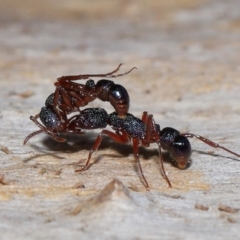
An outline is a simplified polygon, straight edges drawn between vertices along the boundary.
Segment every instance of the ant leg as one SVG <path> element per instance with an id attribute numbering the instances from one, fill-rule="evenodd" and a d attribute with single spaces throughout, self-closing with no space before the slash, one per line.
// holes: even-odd
<path id="1" fill-rule="evenodd" d="M 135 158 L 137 161 L 138 167 L 140 171 L 140 173 L 147 191 L 151 190 L 149 189 L 149 185 L 144 175 L 141 165 L 139 158 L 139 154 L 138 150 L 139 144 L 139 140 L 137 138 L 133 138 L 133 149 Z"/>
<path id="2" fill-rule="evenodd" d="M 30 116 L 30 118 L 39 128 L 40 128 L 42 132 L 44 132 L 49 135 L 52 139 L 58 142 L 65 142 L 66 140 L 66 139 L 56 136 L 56 134 L 55 134 L 51 131 L 42 125 L 37 121 L 37 119 L 39 115 L 39 114 L 35 116 L 36 117 Z M 28 138 L 27 140 L 30 138 L 26 137 Z"/>
<path id="3" fill-rule="evenodd" d="M 42 129 L 37 131 L 36 131 L 28 135 L 25 139 L 23 143 L 24 146 L 28 141 L 28 140 L 34 136 L 43 132 L 45 131 Z"/>
<path id="4" fill-rule="evenodd" d="M 117 72 L 123 64 L 122 63 L 118 65 L 117 69 L 114 70 L 114 71 L 104 74 L 88 74 L 74 75 L 64 76 L 57 78 L 57 81 L 65 81 L 69 80 L 72 81 L 77 80 L 86 79 L 90 77 L 108 77 L 106 76 L 111 75 Z"/>
<path id="5" fill-rule="evenodd" d="M 89 89 L 88 88 L 87 89 L 85 84 L 75 83 L 67 79 L 66 81 L 59 81 L 57 80 L 54 84 L 56 88 L 62 88 L 67 91 L 72 91 L 76 92 L 80 94 L 87 94 L 89 93 Z"/>
<path id="6" fill-rule="evenodd" d="M 161 150 L 161 146 L 159 142 L 158 144 L 159 153 L 160 161 L 160 170 L 163 177 L 167 182 L 169 187 L 171 188 L 172 186 L 170 181 L 166 174 L 163 163 L 163 159 Z"/>
<path id="7" fill-rule="evenodd" d="M 126 75 L 132 71 L 133 70 L 138 68 L 134 67 L 132 68 L 128 71 L 122 74 L 113 75 L 105 76 L 111 78 L 115 78 Z"/>
<path id="8" fill-rule="evenodd" d="M 53 109 L 56 114 L 57 114 L 60 119 L 65 121 L 66 119 L 60 111 L 59 106 L 60 108 L 59 103 L 59 99 L 60 95 L 62 97 L 60 94 L 60 87 L 56 87 L 56 89 L 54 93 L 53 104 Z"/>
<path id="9" fill-rule="evenodd" d="M 104 74 L 90 74 L 74 75 L 64 76 L 57 78 L 57 81 L 66 81 L 70 80 L 71 81 L 85 79 L 92 77 L 101 77 L 114 78 L 125 75 L 129 73 L 134 69 L 136 69 L 136 67 L 134 67 L 127 72 L 122 74 L 114 75 L 113 74 L 117 72 L 123 64 L 122 63 L 118 65 L 117 69 L 114 70 L 114 71 Z"/>
<path id="10" fill-rule="evenodd" d="M 69 112 L 73 112 L 75 110 L 69 98 L 67 91 L 62 87 L 58 86 L 55 91 L 54 93 L 53 106 L 54 111 L 55 111 L 60 119 L 66 121 L 66 118 L 65 114 L 61 112 L 63 110 Z M 61 97 L 63 104 L 61 103 L 60 105 L 59 101 L 59 97 Z"/>
<path id="11" fill-rule="evenodd" d="M 160 170 L 163 177 L 167 182 L 169 187 L 172 187 L 171 183 L 166 174 L 164 167 L 162 154 L 161 150 L 160 137 L 158 134 L 156 127 L 155 121 L 154 120 L 153 115 L 148 115 L 146 126 L 146 140 L 148 144 L 152 142 L 156 142 L 158 146 L 159 153 L 160 165 Z"/>
<path id="12" fill-rule="evenodd" d="M 125 144 L 124 143 L 128 142 L 128 139 L 125 138 L 125 136 L 119 134 L 119 135 L 115 133 L 108 130 L 102 130 L 95 141 L 92 148 L 91 149 L 88 156 L 88 159 L 84 167 L 78 170 L 75 170 L 75 172 L 82 172 L 86 170 L 90 167 L 90 160 L 93 153 L 98 150 L 99 147 L 102 141 L 103 134 L 105 134 L 109 136 L 110 138 L 119 143 Z"/>
<path id="13" fill-rule="evenodd" d="M 62 88 L 59 88 L 59 92 L 63 100 L 63 101 L 65 104 L 69 109 L 73 109 L 73 107 L 69 98 L 67 92 L 64 88 L 60 87 Z"/>
<path id="14" fill-rule="evenodd" d="M 238 157 L 240 157 L 240 154 L 234 152 L 214 142 L 206 138 L 195 134 L 189 133 L 183 133 L 185 134 L 181 134 L 179 135 L 184 136 L 188 138 L 192 138 L 194 137 L 198 139 L 208 145 L 215 148 L 220 148 Z"/>
<path id="15" fill-rule="evenodd" d="M 148 117 L 148 112 L 144 111 L 142 115 L 142 120 L 144 123 L 146 125 Z"/>

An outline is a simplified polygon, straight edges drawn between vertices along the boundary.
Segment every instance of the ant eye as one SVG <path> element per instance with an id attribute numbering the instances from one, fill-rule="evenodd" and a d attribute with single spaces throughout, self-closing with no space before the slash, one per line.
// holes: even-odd
<path id="1" fill-rule="evenodd" d="M 177 166 L 181 169 L 183 169 L 187 168 L 191 154 L 191 147 L 190 143 L 186 137 L 179 135 L 180 136 L 176 136 L 169 149 L 169 151 L 172 157 L 176 162 Z"/>

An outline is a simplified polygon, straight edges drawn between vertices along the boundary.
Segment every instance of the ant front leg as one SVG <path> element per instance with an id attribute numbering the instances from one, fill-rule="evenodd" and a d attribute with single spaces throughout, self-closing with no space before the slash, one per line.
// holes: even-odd
<path id="1" fill-rule="evenodd" d="M 219 148 L 225 150 L 225 151 L 230 153 L 238 157 L 240 157 L 240 154 L 239 154 L 228 149 L 210 140 L 206 138 L 195 134 L 189 133 L 183 133 L 185 134 L 181 134 L 179 135 L 184 136 L 188 138 L 194 138 L 194 137 L 198 139 L 208 145 L 215 148 Z"/>
<path id="2" fill-rule="evenodd" d="M 92 77 L 106 77 L 110 76 L 118 71 L 123 64 L 122 63 L 118 65 L 117 69 L 114 70 L 114 71 L 104 74 L 88 74 L 74 75 L 64 76 L 57 78 L 57 81 L 61 82 L 62 81 L 69 81 L 67 80 L 73 81 L 77 80 L 86 79 Z"/>
<path id="3" fill-rule="evenodd" d="M 133 70 L 138 68 L 134 67 L 132 68 L 128 71 L 122 74 L 113 75 L 105 76 L 111 78 L 115 78 L 126 75 L 132 71 Z M 118 65 L 120 66 L 123 64 Z"/>
<path id="4" fill-rule="evenodd" d="M 125 75 L 129 73 L 134 69 L 136 69 L 136 67 L 134 67 L 127 72 L 123 73 L 124 74 L 112 75 L 117 72 L 123 64 L 121 64 L 123 63 L 119 64 L 117 68 L 113 71 L 105 74 L 89 74 L 75 75 L 63 76 L 57 79 L 57 81 L 61 82 L 70 80 L 71 81 L 79 80 L 83 79 L 87 79 L 91 77 L 99 77 L 114 78 L 119 77 Z"/>
<path id="5" fill-rule="evenodd" d="M 116 142 L 124 144 L 128 142 L 128 140 L 125 135 L 122 135 L 114 133 L 108 130 L 102 130 L 95 141 L 92 148 L 91 149 L 89 153 L 88 159 L 84 167 L 78 170 L 75 170 L 75 172 L 82 172 L 86 170 L 90 167 L 90 160 L 93 153 L 98 150 L 99 147 L 102 141 L 103 134 L 107 135 L 113 140 Z"/>

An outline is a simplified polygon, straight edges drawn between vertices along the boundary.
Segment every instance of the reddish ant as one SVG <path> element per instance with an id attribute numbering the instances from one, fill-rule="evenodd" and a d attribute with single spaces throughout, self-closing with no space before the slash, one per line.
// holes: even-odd
<path id="1" fill-rule="evenodd" d="M 125 116 L 129 109 L 129 96 L 127 91 L 122 85 L 116 84 L 112 81 L 104 79 L 100 80 L 95 84 L 95 82 L 88 78 L 95 77 L 116 78 L 127 74 L 131 72 L 135 67 L 124 73 L 120 74 L 114 75 L 120 68 L 122 64 L 118 64 L 120 65 L 113 71 L 105 74 L 87 74 L 68 76 L 63 76 L 57 79 L 57 82 L 55 82 L 56 89 L 54 93 L 53 104 L 53 108 L 60 118 L 64 119 L 66 114 L 74 112 L 79 111 L 79 108 L 85 106 L 90 102 L 98 98 L 103 101 L 109 101 L 114 108 L 118 115 L 122 117 Z M 89 79 L 86 83 L 86 85 L 72 82 L 78 80 L 85 80 L 83 79 Z M 61 101 L 59 101 L 59 96 L 61 96 Z"/>
<path id="2" fill-rule="evenodd" d="M 120 68 L 122 64 L 120 64 L 114 71 L 104 74 L 87 74 L 72 76 L 65 76 L 58 78 L 55 83 L 56 89 L 46 100 L 45 105 L 35 117 L 31 116 L 30 118 L 41 130 L 33 132 L 24 139 L 24 145 L 32 137 L 40 133 L 45 132 L 53 139 L 60 142 L 67 140 L 56 135 L 58 132 L 74 132 L 80 134 L 79 130 L 72 128 L 74 122 L 76 118 L 85 116 L 87 118 L 85 111 L 86 110 L 80 111 L 79 107 L 85 106 L 90 102 L 98 98 L 103 101 L 109 101 L 120 117 L 125 116 L 128 111 L 130 99 L 127 91 L 124 87 L 109 80 L 104 79 L 100 80 L 96 83 L 90 79 L 85 84 L 74 83 L 73 80 L 87 79 L 90 77 L 97 77 L 116 78 L 130 73 L 135 67 L 122 74 L 114 75 Z M 67 115 L 76 111 L 80 112 L 80 115 L 68 119 Z M 37 121 L 39 117 L 45 126 L 44 126 Z M 102 128 L 100 124 L 93 127 L 96 128 Z M 89 125 L 85 128 L 82 129 L 89 129 Z"/>
<path id="3" fill-rule="evenodd" d="M 135 117 L 131 114 L 127 113 L 123 119 L 119 117 L 116 112 L 109 114 L 108 123 L 114 131 L 115 129 L 115 133 L 105 129 L 101 131 L 94 143 L 92 148 L 89 153 L 87 161 L 84 167 L 75 172 L 81 172 L 87 170 L 90 166 L 90 160 L 92 155 L 99 147 L 101 143 L 103 134 L 107 135 L 113 140 L 118 143 L 127 144 L 132 141 L 133 145 L 133 150 L 143 181 L 145 187 L 149 191 L 149 185 L 143 173 L 139 158 L 139 154 L 138 149 L 140 145 L 147 147 L 152 143 L 156 143 L 158 145 L 160 162 L 161 172 L 164 178 L 167 182 L 170 188 L 172 187 L 171 183 L 166 174 L 164 169 L 162 153 L 161 152 L 161 148 L 168 151 L 172 159 L 177 166 L 181 169 L 186 169 L 190 165 L 191 147 L 190 143 L 188 139 L 194 137 L 198 139 L 208 145 L 215 148 L 220 148 L 240 158 L 240 155 L 210 140 L 198 135 L 190 133 L 181 133 L 173 128 L 167 127 L 161 130 L 160 125 L 156 124 L 154 120 L 153 115 L 148 115 L 148 112 L 143 112 L 142 120 Z"/>
<path id="4" fill-rule="evenodd" d="M 56 135 L 59 133 L 72 133 L 83 134 L 82 129 L 91 129 L 104 128 L 109 124 L 115 132 L 110 131 L 105 129 L 101 131 L 94 143 L 84 167 L 75 172 L 81 172 L 87 170 L 90 166 L 90 160 L 93 153 L 97 150 L 101 143 L 103 134 L 107 135 L 113 140 L 119 143 L 126 144 L 132 141 L 133 145 L 133 150 L 143 181 L 145 187 L 149 191 L 149 185 L 143 173 L 139 158 L 139 154 L 138 149 L 140 145 L 147 147 L 152 143 L 158 144 L 161 172 L 170 187 L 171 183 L 166 174 L 164 168 L 161 148 L 168 151 L 176 165 L 181 169 L 185 169 L 190 164 L 189 160 L 191 155 L 191 146 L 188 138 L 196 138 L 210 146 L 216 148 L 220 148 L 240 158 L 240 155 L 210 140 L 198 135 L 190 133 L 182 133 L 172 128 L 168 127 L 161 130 L 160 125 L 156 124 L 152 115 L 148 115 L 148 113 L 144 112 L 141 120 L 128 113 L 129 105 L 129 97 L 125 88 L 109 80 L 102 79 L 95 84 L 93 80 L 87 80 L 86 85 L 71 82 L 76 80 L 87 79 L 90 77 L 110 77 L 115 78 L 127 74 L 133 70 L 134 68 L 124 74 L 112 75 L 120 69 L 121 63 L 116 70 L 106 74 L 88 74 L 73 76 L 66 76 L 59 78 L 55 84 L 56 88 L 55 92 L 47 98 L 45 105 L 35 117 L 29 118 L 41 129 L 32 133 L 25 138 L 24 145 L 32 137 L 42 132 L 46 133 L 55 140 L 61 142 L 67 140 Z M 104 109 L 89 108 L 81 111 L 78 108 L 84 106 L 98 97 L 101 101 L 109 101 L 116 111 L 108 115 Z M 79 114 L 68 119 L 68 114 L 79 110 Z M 40 118 L 44 126 L 36 120 Z"/>

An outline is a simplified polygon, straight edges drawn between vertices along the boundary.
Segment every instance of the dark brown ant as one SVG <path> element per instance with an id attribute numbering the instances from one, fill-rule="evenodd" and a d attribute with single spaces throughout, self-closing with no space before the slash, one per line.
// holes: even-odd
<path id="1" fill-rule="evenodd" d="M 56 141 L 65 143 L 66 139 L 57 135 L 60 133 L 66 133 L 85 134 L 81 130 L 104 128 L 107 126 L 107 122 L 108 116 L 107 112 L 103 109 L 99 108 L 88 108 L 78 112 L 80 113 L 73 116 L 68 119 L 66 117 L 64 120 L 60 119 L 58 115 L 55 112 L 52 107 L 54 94 L 51 94 L 47 99 L 45 105 L 41 110 L 35 117 L 31 116 L 30 119 L 41 129 L 28 135 L 25 139 L 23 144 L 25 145 L 29 139 L 38 134 L 43 132 L 47 133 L 50 137 Z M 37 121 L 38 117 L 44 125 Z"/>
<path id="2" fill-rule="evenodd" d="M 190 133 L 181 133 L 173 128 L 167 127 L 161 130 L 160 125 L 156 124 L 154 120 L 153 115 L 148 115 L 148 112 L 143 112 L 142 120 L 135 117 L 128 112 L 124 118 L 120 118 L 116 112 L 109 114 L 108 123 L 112 128 L 115 132 L 110 131 L 105 129 L 101 131 L 94 143 L 92 148 L 89 153 L 87 161 L 84 167 L 75 172 L 82 172 L 86 170 L 90 167 L 90 160 L 92 155 L 99 147 L 101 143 L 103 135 L 107 135 L 113 140 L 118 143 L 127 144 L 132 142 L 134 155 L 137 161 L 138 166 L 145 186 L 148 191 L 149 189 L 149 185 L 143 173 L 139 158 L 139 153 L 138 149 L 140 145 L 147 147 L 152 143 L 157 143 L 159 151 L 160 164 L 161 172 L 164 178 L 167 182 L 170 188 L 172 187 L 171 183 L 166 174 L 164 169 L 162 153 L 161 152 L 161 148 L 169 152 L 171 157 L 176 165 L 181 169 L 186 169 L 190 165 L 191 147 L 190 143 L 188 139 L 194 137 L 198 139 L 208 145 L 215 148 L 220 148 L 240 158 L 240 155 L 210 140 L 198 135 Z"/>
<path id="3" fill-rule="evenodd" d="M 76 116 L 72 118 L 68 119 L 68 114 L 78 111 L 81 114 L 78 116 L 82 116 L 84 112 L 79 109 L 97 98 L 103 101 L 109 101 L 120 117 L 124 117 L 128 111 L 130 99 L 127 91 L 124 87 L 109 80 L 104 79 L 100 80 L 96 83 L 90 79 L 85 84 L 74 83 L 73 80 L 87 79 L 90 77 L 107 77 L 116 78 L 130 73 L 135 67 L 122 74 L 114 75 L 120 68 L 122 64 L 120 64 L 114 71 L 104 74 L 87 74 L 72 76 L 65 76 L 58 78 L 57 82 L 55 82 L 56 90 L 46 100 L 45 105 L 35 117 L 31 116 L 30 118 L 41 130 L 32 133 L 25 138 L 24 143 L 25 145 L 31 137 L 43 132 L 47 133 L 50 137 L 59 142 L 63 142 L 67 140 L 56 135 L 60 132 L 74 132 L 79 134 L 78 130 L 69 128 L 72 126 Z M 43 124 L 43 125 L 37 121 L 39 117 Z M 101 128 L 101 126 L 96 125 L 96 128 Z"/>
<path id="4" fill-rule="evenodd" d="M 92 80 L 88 78 L 95 77 L 116 78 L 127 74 L 131 72 L 136 67 L 134 67 L 127 72 L 120 74 L 114 75 L 120 68 L 122 64 L 118 64 L 120 65 L 113 71 L 105 74 L 87 74 L 68 76 L 63 76 L 57 79 L 57 82 L 55 82 L 56 89 L 54 93 L 53 106 L 54 112 L 56 112 L 61 119 L 65 119 L 66 115 L 73 112 L 79 111 L 79 108 L 85 106 L 90 102 L 97 98 L 103 101 L 109 101 L 110 103 L 118 114 L 121 117 L 125 116 L 129 109 L 129 96 L 127 91 L 122 85 L 116 84 L 113 81 L 105 79 L 100 80 L 96 83 Z M 89 79 L 85 84 L 75 83 L 72 81 L 80 80 L 84 80 Z M 58 100 L 60 96 L 61 101 Z"/>

